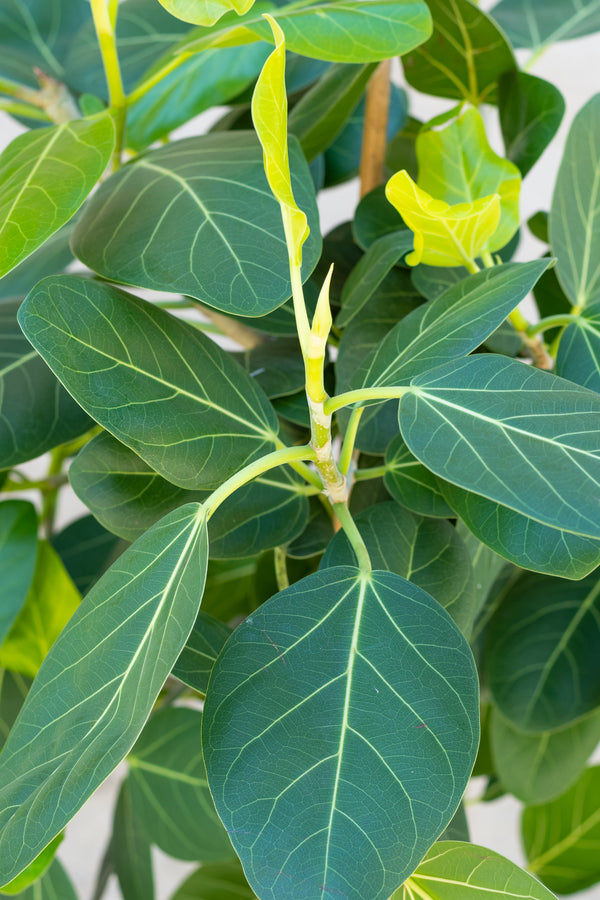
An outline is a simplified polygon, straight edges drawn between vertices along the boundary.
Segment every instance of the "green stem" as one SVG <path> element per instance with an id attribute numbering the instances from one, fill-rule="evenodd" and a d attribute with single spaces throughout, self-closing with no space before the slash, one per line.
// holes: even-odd
<path id="1" fill-rule="evenodd" d="M 43 527 L 46 538 L 51 539 L 53 532 L 59 491 L 58 476 L 62 474 L 62 467 L 66 457 L 65 450 L 65 444 L 56 448 L 52 451 L 46 479 L 50 483 L 54 482 L 56 485 L 49 490 L 42 493 L 43 498 L 41 516 L 41 523 Z"/>
<path id="2" fill-rule="evenodd" d="M 310 332 L 310 327 L 306 308 L 300 267 L 294 264 L 290 261 L 290 273 L 294 311 L 298 335 L 301 349 L 304 357 L 306 355 Z"/>
<path id="3" fill-rule="evenodd" d="M 124 137 L 127 107 L 127 100 L 123 86 L 116 44 L 115 28 L 118 6 L 117 0 L 91 0 L 91 5 L 94 24 L 102 56 L 108 89 L 110 105 L 113 111 L 116 135 L 115 149 L 113 153 L 113 171 L 120 167 Z"/>
<path id="4" fill-rule="evenodd" d="M 382 465 L 380 466 L 376 466 L 364 469 L 357 469 L 354 474 L 355 481 L 363 481 L 383 477 L 391 470 L 391 467 L 386 465 Z"/>
<path id="5" fill-rule="evenodd" d="M 356 556 L 359 568 L 365 572 L 370 572 L 372 567 L 369 555 L 363 539 L 345 503 L 333 503 L 333 508 L 342 527 L 349 541 Z"/>
<path id="6" fill-rule="evenodd" d="M 271 469 L 286 464 L 291 464 L 305 459 L 315 460 L 315 453 L 310 446 L 305 445 L 301 447 L 285 447 L 270 453 L 243 468 L 232 476 L 211 494 L 204 504 L 204 508 L 207 513 L 209 519 L 219 506 L 233 493 L 258 476 Z"/>
<path id="7" fill-rule="evenodd" d="M 323 484 L 318 474 L 311 469 L 302 462 L 295 461 L 287 463 L 307 481 L 316 488 L 317 488 L 319 492 L 323 490 Z M 275 443 L 277 450 L 290 449 L 278 439 L 276 439 Z"/>
<path id="8" fill-rule="evenodd" d="M 279 591 L 283 591 L 290 586 L 286 562 L 286 553 L 284 547 L 279 546 L 274 549 L 274 564 L 276 580 Z"/>
<path id="9" fill-rule="evenodd" d="M 347 475 L 350 468 L 357 433 L 361 417 L 365 407 L 357 407 L 352 411 L 345 435 L 339 459 L 338 468 L 343 475 Z"/>
<path id="10" fill-rule="evenodd" d="M 169 74 L 177 68 L 184 62 L 192 56 L 192 54 L 186 53 L 181 53 L 172 59 L 131 92 L 127 97 L 128 105 L 132 105 L 159 83 Z"/>
<path id="11" fill-rule="evenodd" d="M 481 258 L 486 268 L 491 268 L 495 266 L 493 258 L 489 251 L 483 251 L 481 254 Z"/>
<path id="12" fill-rule="evenodd" d="M 41 109 L 35 106 L 32 106 L 26 103 L 21 103 L 0 98 L 0 109 L 13 116 L 19 116 L 48 123 L 52 123 L 52 119 Z"/>
<path id="13" fill-rule="evenodd" d="M 410 390 L 409 386 L 400 386 L 396 387 L 384 387 L 364 388 L 351 391 L 332 397 L 325 401 L 324 408 L 326 414 L 330 414 L 344 407 L 358 403 L 363 403 L 373 400 L 399 399 Z"/>
<path id="14" fill-rule="evenodd" d="M 4 492 L 19 492 L 31 490 L 38 490 L 44 494 L 55 491 L 68 482 L 68 477 L 64 474 L 60 473 L 42 480 L 32 481 L 25 479 L 19 482 L 10 480 L 6 481 L 1 489 Z"/>
<path id="15" fill-rule="evenodd" d="M 475 261 L 469 258 L 465 258 L 464 261 L 465 268 L 472 274 L 474 274 L 480 271 L 479 267 Z"/>
<path id="16" fill-rule="evenodd" d="M 547 317 L 543 319 L 538 323 L 529 325 L 526 332 L 529 337 L 533 337 L 540 333 L 544 332 L 555 327 L 567 326 L 572 322 L 577 320 L 579 316 L 572 314 L 560 314 Z"/>

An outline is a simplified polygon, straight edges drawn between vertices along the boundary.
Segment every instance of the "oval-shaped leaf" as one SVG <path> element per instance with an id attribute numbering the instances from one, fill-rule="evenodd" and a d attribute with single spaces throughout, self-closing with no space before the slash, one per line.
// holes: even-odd
<path id="1" fill-rule="evenodd" d="M 196 616 L 204 582 L 208 555 L 205 517 L 197 504 L 185 506 L 161 520 L 130 548 L 90 591 L 46 658 L 2 753 L 0 763 L 0 884 L 11 880 L 25 868 L 63 827 L 129 750 L 141 730 L 153 704 L 186 641 Z"/>
<path id="2" fill-rule="evenodd" d="M 557 272 L 560 283 L 572 304 L 580 308 L 600 300 L 600 266 L 598 262 L 600 248 L 600 94 L 596 94 L 579 112 L 571 125 L 556 183 L 550 212 L 549 227 L 552 252 L 557 256 Z"/>
<path id="3" fill-rule="evenodd" d="M 384 479 L 385 485 L 391 496 L 399 503 L 418 515 L 440 518 L 453 518 L 453 511 L 444 498 L 435 475 L 427 469 L 411 454 L 400 434 L 390 444 L 386 452 L 385 462 L 387 469 Z"/>
<path id="4" fill-rule="evenodd" d="M 178 141 L 144 155 L 112 176 L 97 190 L 78 222 L 73 239 L 74 252 L 86 265 L 109 279 L 146 288 L 189 295 L 226 312 L 259 317 L 277 308 L 291 296 L 287 253 L 279 204 L 271 195 L 264 172 L 261 147 L 254 134 L 236 131 L 210 134 Z M 299 206 L 307 213 L 311 232 L 304 249 L 304 279 L 310 274 L 320 255 L 321 245 L 314 188 L 306 162 L 294 137 L 289 146 L 293 190 Z"/>
<path id="5" fill-rule="evenodd" d="M 277 428 L 276 416 L 263 392 L 229 355 L 197 330 L 151 304 L 104 284 L 73 276 L 56 276 L 43 280 L 28 297 L 21 309 L 18 318 L 25 333 L 59 378 L 88 413 L 168 480 L 188 489 L 213 487 L 271 447 Z"/>
<path id="6" fill-rule="evenodd" d="M 18 137 L 0 154 L 0 278 L 39 247 L 49 237 L 69 220 L 81 205 L 100 177 L 109 161 L 114 145 L 114 129 L 112 117 L 106 114 L 86 119 L 76 119 L 60 125 L 36 130 Z"/>
<path id="7" fill-rule="evenodd" d="M 507 158 L 516 164 L 524 177 L 542 154 L 555 135 L 561 123 L 565 110 L 565 101 L 559 90 L 549 82 L 524 72 L 509 71 L 500 79 L 498 104 L 501 127 Z"/>
<path id="8" fill-rule="evenodd" d="M 600 838 L 600 811 L 598 807 L 598 797 L 600 789 L 600 765 L 586 770 L 574 786 L 561 796 L 548 804 L 528 807 L 524 812 L 522 822 L 522 834 L 525 850 L 531 871 L 554 891 L 563 894 L 573 893 L 595 884 L 600 878 L 600 858 L 597 849 Z"/>
<path id="9" fill-rule="evenodd" d="M 493 500 L 552 527 L 596 538 L 600 538 L 600 521 L 597 498 L 600 481 L 600 396 L 565 380 L 510 359 L 479 355 L 448 364 L 414 379 L 408 393 L 402 398 L 399 417 L 402 434 L 411 452 L 428 468 L 446 480 Z"/>
<path id="10" fill-rule="evenodd" d="M 236 629 L 213 670 L 204 712 L 203 745 L 209 781 L 217 809 L 244 864 L 249 883 L 261 898 L 323 896 L 336 890 L 352 900 L 386 900 L 452 818 L 471 770 L 478 738 L 477 678 L 469 646 L 443 609 L 420 589 L 389 572 L 360 573 L 356 568 L 337 567 L 311 575 L 270 600 Z M 263 753 L 267 734 L 271 752 Z"/>
<path id="11" fill-rule="evenodd" d="M 529 873 L 499 854 L 486 848 L 474 844 L 451 841 L 442 841 L 435 844 L 402 888 L 395 892 L 390 900 L 458 900 L 467 896 L 473 900 L 495 900 L 498 896 L 515 900 L 555 900 L 552 894 Z"/>
<path id="12" fill-rule="evenodd" d="M 0 468 L 9 468 L 39 456 L 58 445 L 74 439 L 85 432 L 93 424 L 88 416 L 63 388 L 23 334 L 17 320 L 17 312 L 22 300 L 16 299 L 0 303 L 0 422 Z"/>
<path id="13" fill-rule="evenodd" d="M 205 695 L 211 671 L 218 656 L 232 631 L 227 625 L 200 610 L 190 635 L 172 671 L 173 675 L 198 692 Z"/>
<path id="14" fill-rule="evenodd" d="M 0 583 L 0 647 L 25 603 L 33 578 L 36 561 L 38 538 L 38 518 L 35 508 L 31 503 L 21 500 L 8 500 L 0 503 L 0 570 L 3 574 Z"/>
<path id="15" fill-rule="evenodd" d="M 561 336 L 556 359 L 556 373 L 560 376 L 595 391 L 600 394 L 600 301 L 596 301 L 583 309 L 575 321 L 568 325 Z"/>
<path id="16" fill-rule="evenodd" d="M 496 704 L 505 717 L 521 730 L 535 732 L 556 729 L 590 712 L 600 704 L 600 581 L 597 573 L 577 582 L 526 573 L 510 588 L 488 626 L 487 663 L 489 685 Z"/>

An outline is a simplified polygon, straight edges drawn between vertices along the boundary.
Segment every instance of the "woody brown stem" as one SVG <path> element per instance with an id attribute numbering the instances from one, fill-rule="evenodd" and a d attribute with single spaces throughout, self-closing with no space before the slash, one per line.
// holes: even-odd
<path id="1" fill-rule="evenodd" d="M 391 60 L 385 60 L 377 67 L 370 80 L 367 88 L 363 137 L 360 168 L 360 196 L 363 196 L 384 181 L 385 173 L 384 169 L 387 138 L 387 130 L 390 99 L 390 72 Z"/>

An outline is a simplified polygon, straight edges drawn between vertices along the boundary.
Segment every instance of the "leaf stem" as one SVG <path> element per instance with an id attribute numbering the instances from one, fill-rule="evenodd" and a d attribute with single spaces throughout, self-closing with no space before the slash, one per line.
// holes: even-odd
<path id="1" fill-rule="evenodd" d="M 127 97 L 128 104 L 131 106 L 165 78 L 169 74 L 177 68 L 193 55 L 189 53 L 181 53 L 172 59 L 134 89 Z"/>
<path id="2" fill-rule="evenodd" d="M 52 119 L 43 110 L 36 106 L 33 106 L 23 102 L 18 102 L 10 100 L 5 100 L 0 97 L 0 109 L 13 116 L 19 116 L 48 123 L 52 123 Z"/>
<path id="3" fill-rule="evenodd" d="M 325 402 L 324 407 L 326 413 L 330 414 L 344 407 L 358 403 L 364 403 L 368 401 L 377 400 L 399 399 L 410 390 L 410 386 L 394 386 L 388 388 L 384 387 L 362 388 L 340 394 L 330 398 Z"/>
<path id="4" fill-rule="evenodd" d="M 559 314 L 544 318 L 540 322 L 529 325 L 526 332 L 529 337 L 533 337 L 555 327 L 566 326 L 580 318 L 576 315 L 572 314 Z"/>
<path id="5" fill-rule="evenodd" d="M 365 407 L 355 407 L 352 411 L 343 442 L 338 465 L 340 471 L 343 475 L 347 475 L 350 469 L 358 429 L 361 417 Z"/>
<path id="6" fill-rule="evenodd" d="M 109 95 L 109 100 L 113 113 L 116 135 L 115 149 L 113 153 L 113 170 L 120 168 L 125 129 L 127 106 L 127 99 L 124 91 L 117 50 L 115 29 L 118 9 L 118 0 L 91 0 L 92 15 L 103 61 Z"/>
<path id="7" fill-rule="evenodd" d="M 364 469 L 359 469 L 355 470 L 354 477 L 355 481 L 363 481 L 383 477 L 391 470 L 391 467 L 387 465 L 383 465 L 379 466 L 376 466 Z"/>
<path id="8" fill-rule="evenodd" d="M 279 591 L 282 591 L 289 587 L 290 585 L 287 569 L 285 547 L 279 546 L 274 549 L 274 564 L 276 581 Z"/>
<path id="9" fill-rule="evenodd" d="M 302 462 L 296 461 L 287 463 L 298 473 L 302 475 L 305 479 L 308 482 L 321 492 L 323 489 L 323 484 L 318 474 L 315 472 Z M 290 449 L 283 442 L 276 438 L 275 443 L 277 450 Z"/>
<path id="10" fill-rule="evenodd" d="M 354 521 L 346 503 L 333 503 L 333 508 L 340 523 L 349 541 L 356 556 L 359 568 L 365 572 L 370 572 L 372 568 L 370 558 L 364 541 Z"/>
<path id="11" fill-rule="evenodd" d="M 310 446 L 306 445 L 301 447 L 285 447 L 276 450 L 247 465 L 228 479 L 214 491 L 204 503 L 203 507 L 209 519 L 218 507 L 234 492 L 258 476 L 271 469 L 283 465 L 309 459 L 314 460 L 316 455 Z"/>

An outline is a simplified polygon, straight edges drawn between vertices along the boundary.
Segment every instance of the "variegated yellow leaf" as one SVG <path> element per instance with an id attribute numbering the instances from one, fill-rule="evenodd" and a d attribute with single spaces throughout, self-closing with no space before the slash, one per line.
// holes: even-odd
<path id="1" fill-rule="evenodd" d="M 234 11 L 239 15 L 246 14 L 254 4 L 254 0 L 159 0 L 162 6 L 172 15 L 181 20 L 200 26 L 210 26 L 214 24 L 227 12 Z"/>
<path id="2" fill-rule="evenodd" d="M 434 198 L 416 184 L 406 171 L 402 170 L 391 178 L 386 187 L 386 198 L 399 212 L 408 226 L 414 233 L 414 250 L 405 258 L 408 265 L 416 265 L 421 262 L 431 265 L 446 267 L 464 265 L 473 271 L 473 261 L 485 247 L 498 226 L 500 218 L 500 196 L 495 193 L 473 201 L 452 205 Z"/>
<path id="3" fill-rule="evenodd" d="M 265 63 L 256 85 L 252 101 L 252 115 L 255 128 L 263 148 L 265 171 L 272 191 L 281 206 L 285 235 L 291 259 L 296 267 L 301 264 L 302 246 L 309 233 L 306 216 L 298 207 L 294 198 L 290 175 L 287 138 L 287 99 L 285 87 L 285 37 L 281 28 L 271 16 L 265 14 L 273 32 L 276 46 Z"/>

